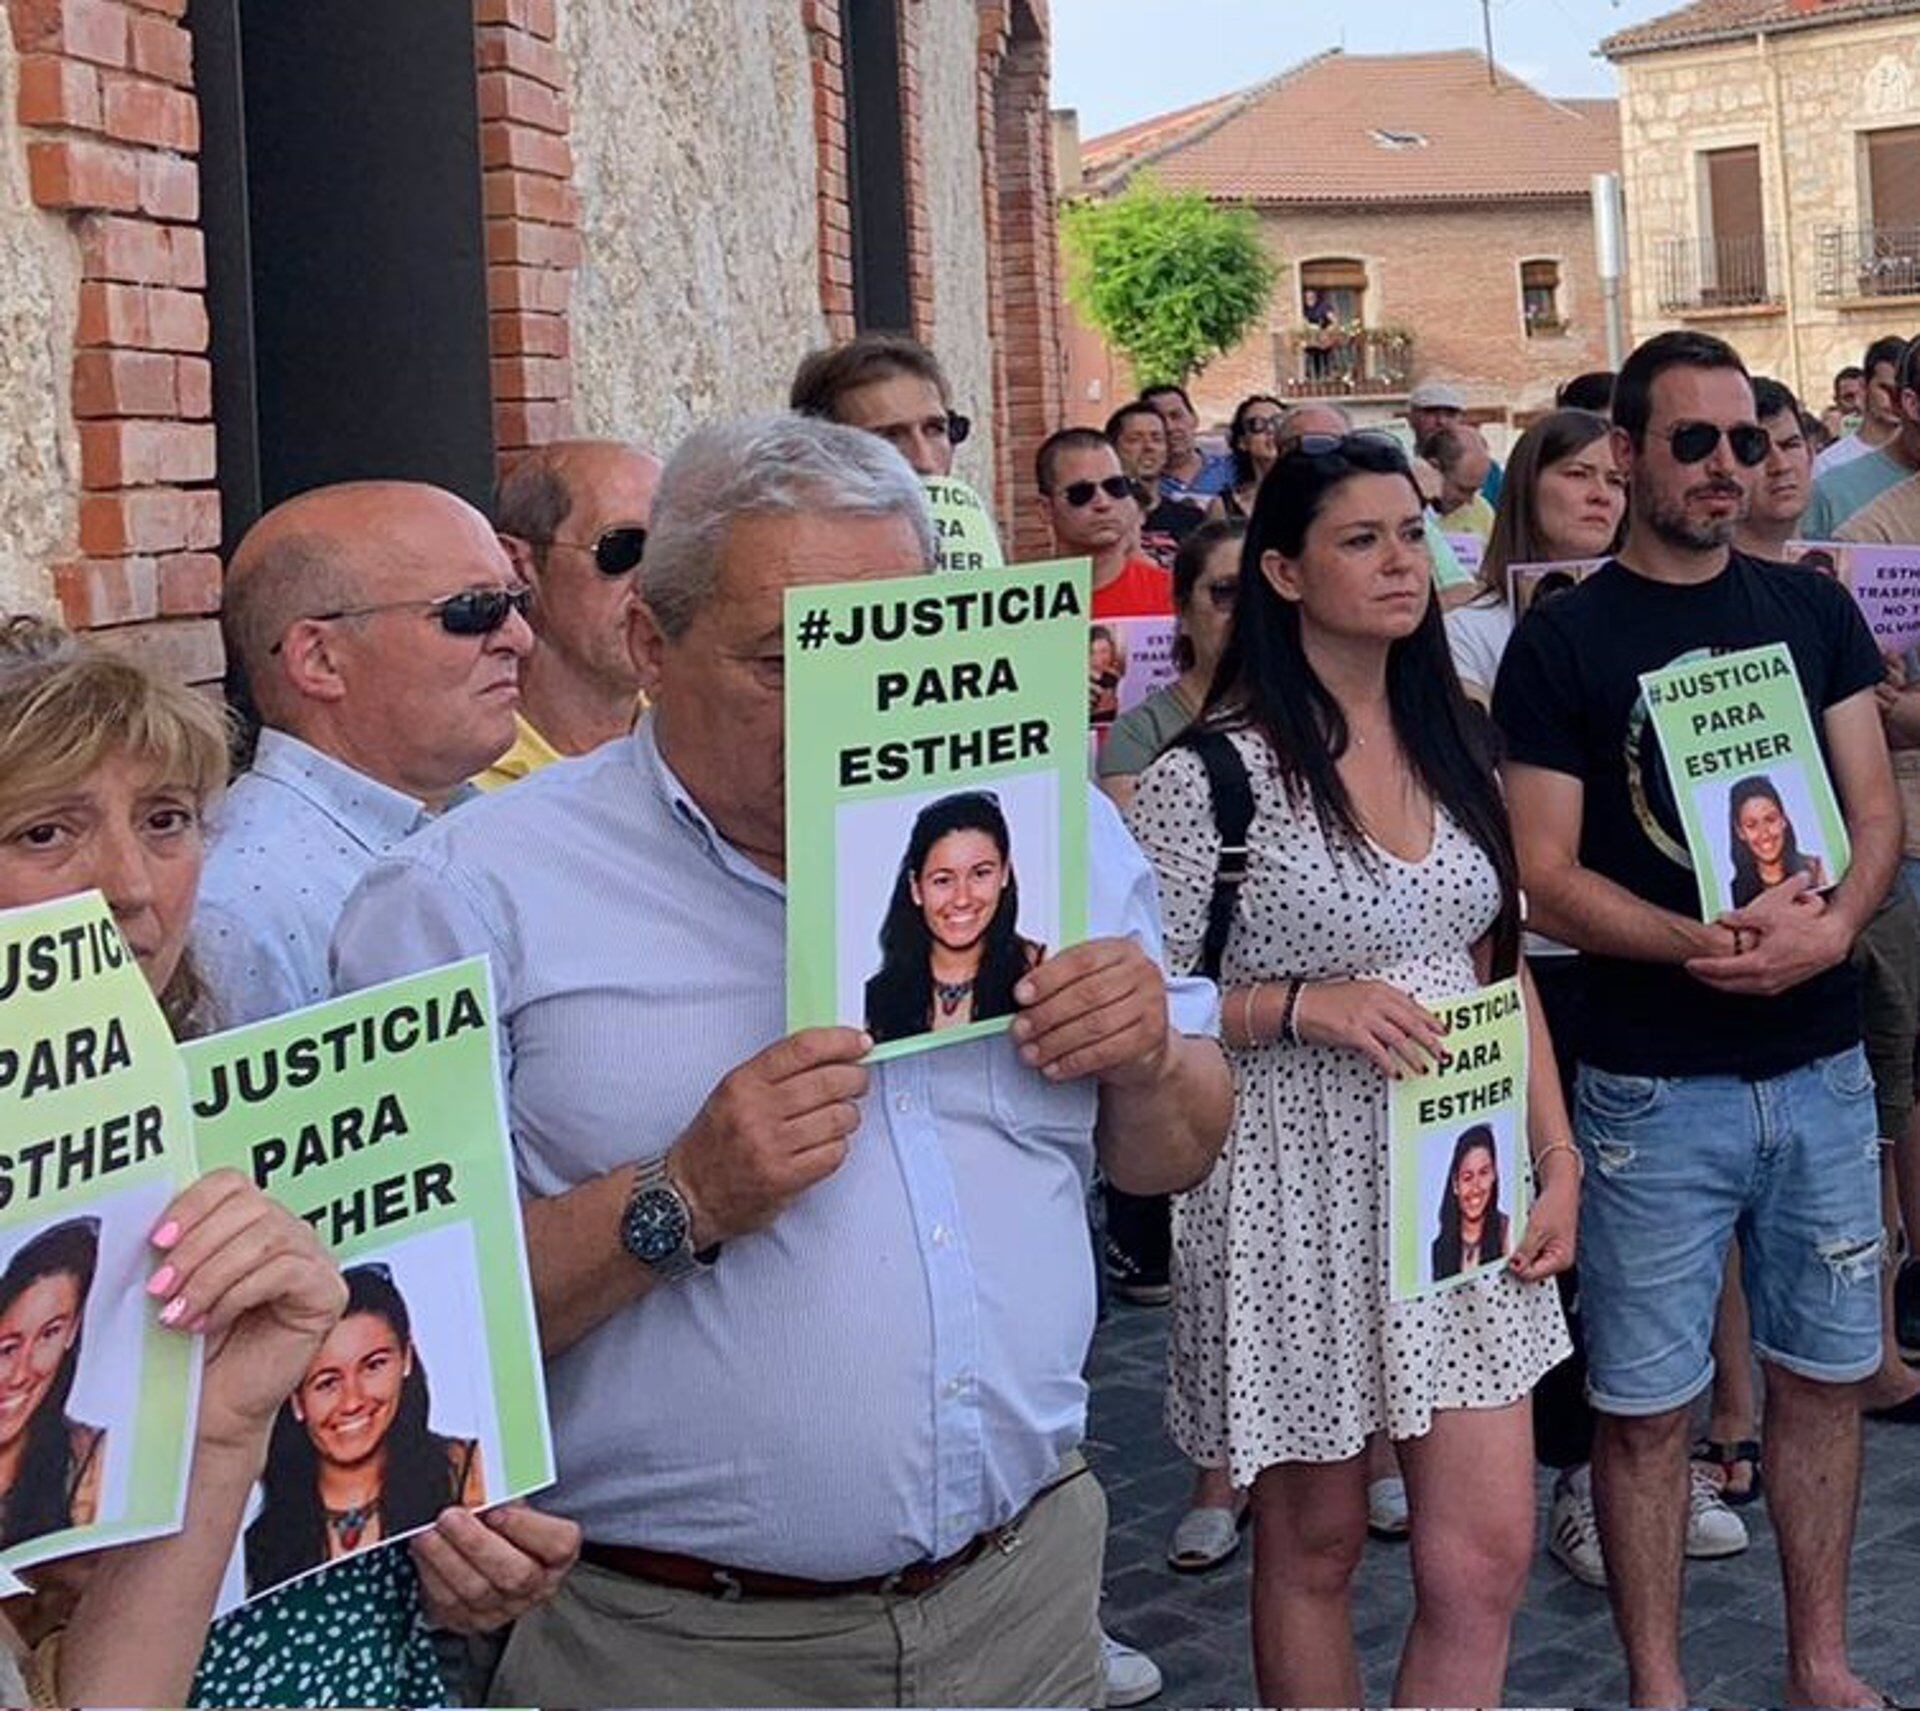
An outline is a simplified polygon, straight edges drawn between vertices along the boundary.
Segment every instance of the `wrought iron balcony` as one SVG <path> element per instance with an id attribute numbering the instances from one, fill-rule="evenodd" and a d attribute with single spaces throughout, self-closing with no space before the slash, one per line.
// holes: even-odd
<path id="1" fill-rule="evenodd" d="M 1663 313 L 1769 307 L 1784 302 L 1777 247 L 1770 233 L 1736 237 L 1713 237 L 1699 240 L 1676 238 L 1661 241 L 1655 251 L 1659 308 Z"/>
<path id="2" fill-rule="evenodd" d="M 1277 390 L 1284 399 L 1372 397 L 1385 398 L 1403 396 L 1412 384 L 1414 341 L 1412 333 L 1391 329 L 1304 328 L 1274 333 L 1274 355 Z"/>
<path id="3" fill-rule="evenodd" d="M 1881 226 L 1856 229 L 1828 229 L 1818 235 L 1817 295 L 1822 299 L 1867 298 L 1920 295 L 1920 226 Z"/>

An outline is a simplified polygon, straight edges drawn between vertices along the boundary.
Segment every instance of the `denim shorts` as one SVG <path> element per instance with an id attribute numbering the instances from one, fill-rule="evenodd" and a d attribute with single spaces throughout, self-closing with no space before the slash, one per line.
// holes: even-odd
<path id="1" fill-rule="evenodd" d="M 1851 1384 L 1872 1375 L 1881 1363 L 1880 1269 L 1884 1245 L 1873 1081 L 1864 1052 L 1857 1047 L 1758 1082 L 1730 1076 L 1641 1077 L 1580 1068 L 1574 1127 L 1586 1165 L 1579 1230 L 1580 1289 L 1589 1360 L 1589 1395 L 1596 1409 L 1614 1415 L 1655 1415 L 1682 1407 L 1708 1388 L 1714 1372 L 1710 1343 L 1729 1241 L 1739 1239 L 1755 1349 L 1763 1359 L 1811 1380 Z"/>

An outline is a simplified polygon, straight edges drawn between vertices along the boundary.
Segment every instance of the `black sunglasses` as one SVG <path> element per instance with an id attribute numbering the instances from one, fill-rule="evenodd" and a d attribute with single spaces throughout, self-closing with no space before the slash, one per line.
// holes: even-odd
<path id="1" fill-rule="evenodd" d="M 1400 442 L 1390 434 L 1375 430 L 1358 430 L 1347 434 L 1304 433 L 1286 443 L 1285 454 L 1317 457 L 1344 453 L 1351 449 L 1364 449 L 1375 453 L 1390 452 L 1404 462 L 1406 453 Z"/>
<path id="2" fill-rule="evenodd" d="M 463 590 L 432 601 L 407 601 L 389 602 L 308 615 L 306 622 L 327 622 L 402 610 L 421 610 L 434 617 L 446 634 L 459 637 L 475 637 L 495 634 L 514 612 L 526 619 L 533 605 L 532 589 L 488 587 Z M 276 640 L 269 652 L 279 654 L 284 642 Z"/>
<path id="3" fill-rule="evenodd" d="M 591 542 L 554 538 L 548 544 L 571 547 L 592 552 L 599 573 L 612 578 L 625 576 L 637 568 L 643 560 L 648 530 L 638 525 L 611 527 Z"/>
<path id="4" fill-rule="evenodd" d="M 1238 600 L 1240 584 L 1238 576 L 1230 579 L 1222 580 L 1207 585 L 1205 592 L 1210 603 L 1216 611 L 1227 611 L 1232 609 Z"/>
<path id="5" fill-rule="evenodd" d="M 1686 421 L 1656 436 L 1667 439 L 1676 462 L 1688 465 L 1700 463 L 1711 455 L 1725 436 L 1736 461 L 1744 467 L 1756 467 L 1765 460 L 1771 447 L 1771 439 L 1765 429 L 1756 424 L 1740 424 L 1724 430 L 1716 424 L 1703 421 Z"/>
<path id="6" fill-rule="evenodd" d="M 1282 425 L 1284 418 L 1276 414 L 1270 415 L 1251 415 L 1243 419 L 1239 426 L 1239 431 L 1242 436 L 1264 433 L 1277 433 Z"/>
<path id="7" fill-rule="evenodd" d="M 1058 491 L 1069 507 L 1081 508 L 1091 503 L 1097 492 L 1103 492 L 1113 499 L 1137 498 L 1137 491 L 1131 479 L 1124 475 L 1114 475 L 1098 481 L 1084 480 L 1073 482 Z"/>

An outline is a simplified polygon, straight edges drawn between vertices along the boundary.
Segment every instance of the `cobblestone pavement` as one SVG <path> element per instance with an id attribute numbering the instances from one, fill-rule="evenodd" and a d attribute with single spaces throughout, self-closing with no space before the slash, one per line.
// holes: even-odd
<path id="1" fill-rule="evenodd" d="M 1165 1434 L 1161 1417 L 1166 1313 L 1116 1303 L 1095 1344 L 1089 1454 L 1108 1492 L 1112 1515 L 1104 1615 L 1109 1632 L 1150 1652 L 1166 1676 L 1162 1705 L 1249 1706 L 1255 1701 L 1245 1614 L 1250 1545 L 1209 1576 L 1185 1577 L 1166 1568 L 1163 1548 L 1186 1495 L 1188 1475 Z M 1920 1701 L 1920 1427 L 1868 1424 L 1867 1479 L 1852 1574 L 1852 1634 L 1856 1667 L 1902 1705 Z M 1762 1504 L 1741 1511 L 1753 1534 L 1753 1546 L 1740 1557 L 1688 1565 L 1684 1654 L 1696 1705 L 1737 1707 L 1781 1704 L 1784 1641 L 1773 1536 Z M 1542 1543 L 1517 1625 L 1507 1703 L 1532 1706 L 1613 1705 L 1624 1701 L 1624 1677 L 1604 1595 L 1572 1581 L 1547 1557 Z M 1406 1546 L 1368 1543 L 1354 1603 L 1368 1702 L 1385 1706 L 1412 1599 Z M 1546 1510 L 1544 1479 L 1540 1516 L 1543 1539 Z"/>

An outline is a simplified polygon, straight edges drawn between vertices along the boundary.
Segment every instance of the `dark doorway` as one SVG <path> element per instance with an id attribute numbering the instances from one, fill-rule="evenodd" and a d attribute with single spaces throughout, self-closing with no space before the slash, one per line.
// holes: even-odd
<path id="1" fill-rule="evenodd" d="M 859 328 L 908 332 L 913 326 L 909 270 L 900 50 L 896 0 L 841 0 L 842 44 L 847 106 L 855 317 Z"/>
<path id="2" fill-rule="evenodd" d="M 192 0 L 190 12 L 203 117 L 202 176 L 225 540 L 229 548 L 261 512 L 297 492 L 340 480 L 388 476 L 434 482 L 484 505 L 495 473 L 473 0 Z"/>

